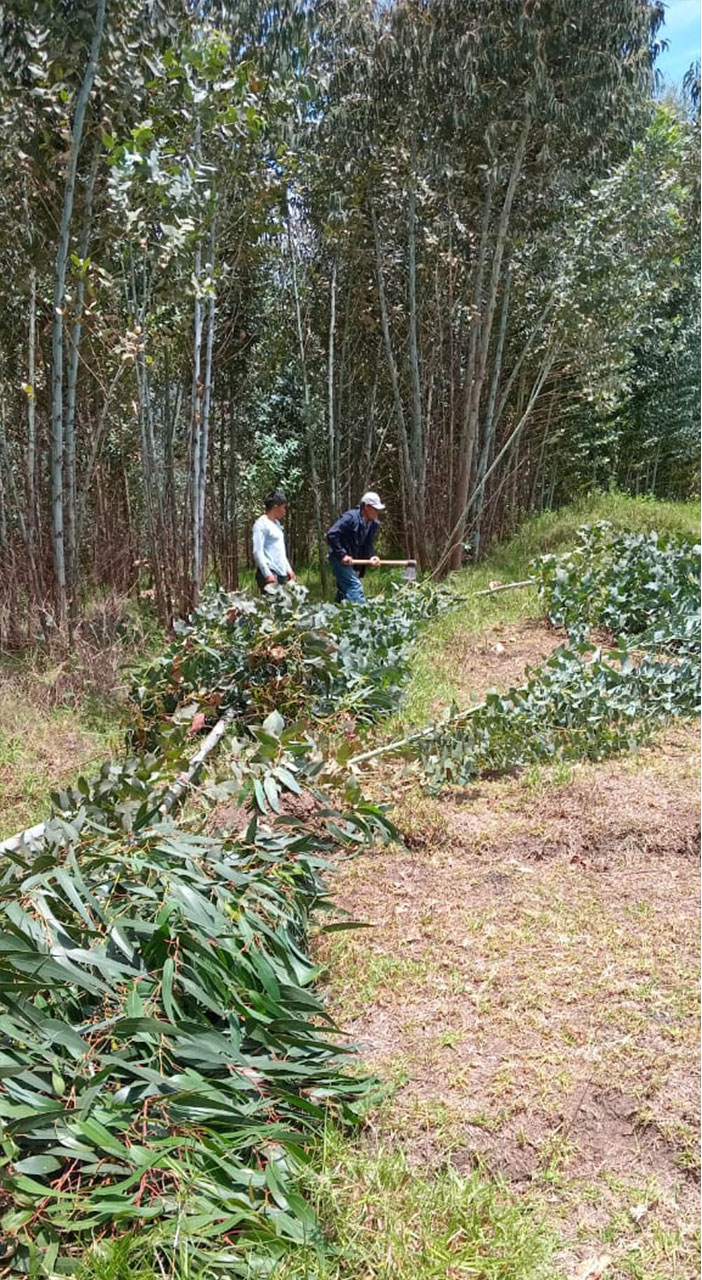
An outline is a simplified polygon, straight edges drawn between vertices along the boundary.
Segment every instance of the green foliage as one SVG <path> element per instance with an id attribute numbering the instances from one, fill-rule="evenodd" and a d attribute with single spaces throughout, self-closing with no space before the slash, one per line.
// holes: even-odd
<path id="1" fill-rule="evenodd" d="M 443 727 L 422 744 L 422 761 L 428 783 L 437 790 L 447 783 L 465 782 L 488 770 L 500 771 L 542 761 L 603 758 L 643 743 L 657 725 L 673 715 L 697 715 L 700 703 L 699 547 L 651 535 L 615 534 L 610 525 L 582 528 L 577 548 L 570 554 L 544 557 L 532 567 L 552 623 L 568 628 L 570 645 L 560 647 L 542 667 L 528 675 L 526 684 L 503 695 L 490 690 L 483 706 L 462 723 Z M 593 646 L 590 635 L 592 628 L 613 631 L 619 640 L 607 653 Z"/>
<path id="2" fill-rule="evenodd" d="M 582 200 L 571 203 L 571 218 L 561 239 L 561 273 L 556 285 L 561 325 L 570 334 L 582 373 L 583 397 L 570 422 L 564 420 L 556 436 L 564 467 L 565 493 L 579 483 L 606 483 L 608 477 L 626 488 L 673 495 L 695 492 L 698 486 L 700 353 L 699 326 L 699 131 L 678 104 L 656 103 L 645 131 L 621 163 Z"/>
<path id="3" fill-rule="evenodd" d="M 689 653 L 698 639 L 699 623 L 695 606 L 699 588 L 699 546 L 653 533 L 647 534 L 616 533 L 610 523 L 602 522 L 593 527 L 585 526 L 579 530 L 577 544 L 572 552 L 556 556 L 543 556 L 533 567 L 541 601 L 546 604 L 550 621 L 567 629 L 571 638 L 584 638 L 591 628 L 604 628 L 616 636 L 641 638 L 641 643 L 677 646 L 678 639 Z"/>
<path id="4" fill-rule="evenodd" d="M 90 798 L 78 816 L 54 830 L 59 842 L 43 849 L 19 882 L 8 876 L 0 896 L 0 987 L 2 994 L 1 1183 L 12 1201 L 1 1222 L 17 1270 L 45 1274 L 65 1265 L 95 1235 L 118 1233 L 137 1223 L 159 1223 L 154 1248 L 168 1260 L 184 1249 L 192 1260 L 232 1274 L 260 1275 L 291 1245 L 319 1238 L 315 1216 L 290 1179 L 306 1161 L 306 1135 L 323 1121 L 330 1108 L 345 1122 L 354 1122 L 368 1082 L 345 1074 L 337 1031 L 311 987 L 318 971 L 305 952 L 305 938 L 311 914 L 330 908 L 321 876 L 327 852 L 345 836 L 341 815 L 328 836 L 291 817 L 266 830 L 252 820 L 244 839 L 219 841 L 158 826 L 126 840 L 93 818 Z"/>
<path id="5" fill-rule="evenodd" d="M 418 590 L 364 609 L 311 606 L 302 587 L 260 601 L 214 592 L 185 625 L 165 660 L 150 664 L 137 696 L 152 719 L 171 712 L 171 733 L 155 732 L 153 752 L 103 767 L 97 779 L 54 794 L 55 815 L 33 864 L 14 853 L 0 893 L 0 990 L 2 994 L 1 1184 L 13 1203 L 1 1221 L 18 1271 L 47 1274 L 75 1262 L 87 1241 L 153 1223 L 155 1253 L 170 1267 L 182 1253 L 198 1266 L 244 1275 L 264 1274 L 296 1244 L 323 1248 L 315 1214 L 296 1186 L 310 1134 L 329 1114 L 353 1124 L 370 1082 L 346 1073 L 340 1035 L 311 987 L 318 972 L 305 951 L 311 915 L 330 909 L 322 876 L 331 852 L 395 835 L 384 813 L 351 790 L 348 810 L 338 811 L 315 786 L 325 767 L 323 755 L 299 722 L 287 726 L 279 709 L 254 722 L 275 701 L 299 715 L 324 717 L 343 704 L 367 716 L 393 705 L 405 676 L 407 650 L 419 618 L 435 606 L 437 592 Z M 244 838 L 222 840 L 190 835 L 159 821 L 159 804 L 184 763 L 184 728 L 196 707 L 236 707 L 247 735 L 234 744 L 229 778 L 207 785 L 211 798 L 233 797 L 253 814 Z M 287 800 L 305 793 L 312 816 L 306 821 L 291 814 Z"/>
<path id="6" fill-rule="evenodd" d="M 257 720 L 274 708 L 287 719 L 304 716 L 318 723 L 344 709 L 363 721 L 395 709 L 407 678 L 409 651 L 420 622 L 437 610 L 442 593 L 429 586 L 400 587 L 387 598 L 368 601 L 363 608 L 312 603 L 305 588 L 295 584 L 269 593 L 265 599 L 257 600 L 240 593 L 211 592 L 185 622 L 176 624 L 177 638 L 162 657 L 138 671 L 133 693 L 147 729 L 165 717 L 188 720 L 200 708 L 215 716 L 233 705 L 244 721 Z"/>

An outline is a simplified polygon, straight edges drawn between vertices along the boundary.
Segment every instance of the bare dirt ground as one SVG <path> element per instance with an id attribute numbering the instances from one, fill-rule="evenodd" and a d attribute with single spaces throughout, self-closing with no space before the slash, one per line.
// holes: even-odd
<path id="1" fill-rule="evenodd" d="M 529 620 L 517 623 L 501 622 L 492 625 L 479 643 L 464 643 L 461 670 L 461 683 L 469 690 L 481 694 L 490 686 L 505 688 L 522 682 L 526 669 L 541 665 L 559 645 L 564 644 L 565 634 L 562 630 L 549 627 L 542 620 Z"/>
<path id="2" fill-rule="evenodd" d="M 396 1087 L 375 1124 L 377 1137 L 401 1144 L 421 1167 L 451 1163 L 462 1172 L 479 1164 L 528 1201 L 563 1242 L 559 1262 L 563 1277 L 639 1277 L 643 1280 L 689 1280 L 700 1273 L 695 1231 L 699 1220 L 699 808 L 697 727 L 677 724 L 639 756 L 485 783 L 437 801 L 423 797 L 390 766 L 386 784 L 408 844 L 365 854 L 339 868 L 335 895 L 340 906 L 377 926 L 373 930 L 329 936 L 318 947 L 329 964 L 331 1007 L 362 1048 L 363 1061 Z M 559 639 L 541 628 L 504 626 L 501 637 L 465 657 L 477 685 L 516 683 L 514 664 L 541 660 Z"/>

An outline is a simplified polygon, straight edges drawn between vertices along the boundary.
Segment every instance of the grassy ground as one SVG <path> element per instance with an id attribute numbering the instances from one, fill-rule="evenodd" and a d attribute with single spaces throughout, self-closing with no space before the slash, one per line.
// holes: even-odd
<path id="1" fill-rule="evenodd" d="M 79 775 L 92 775 L 107 757 L 121 750 L 125 723 L 125 687 L 130 666 L 161 641 L 153 625 L 136 614 L 132 602 L 112 597 L 94 601 L 87 611 L 72 653 L 56 644 L 51 654 L 40 651 L 12 657 L 0 655 L 0 840 L 41 821 L 50 811 L 50 792 L 75 782 Z"/>
<path id="2" fill-rule="evenodd" d="M 528 578 L 530 561 L 536 556 L 572 546 L 579 526 L 605 520 L 618 527 L 634 532 L 656 531 L 700 540 L 700 503 L 670 503 L 610 493 L 585 498 L 562 510 L 545 513 L 526 522 L 511 540 L 495 547 L 480 565 L 465 568 L 450 581 L 457 595 L 467 596 L 461 607 L 443 615 L 426 630 L 416 652 L 406 701 L 392 728 L 398 731 L 431 721 L 437 709 L 451 704 L 468 705 L 478 690 L 466 681 L 463 662 L 466 641 L 479 635 L 487 651 L 493 633 L 509 624 L 518 624 L 538 614 L 536 591 L 528 588 L 487 597 L 470 596 L 494 581 L 505 583 Z M 535 664 L 543 655 L 536 653 L 526 657 Z M 492 645 L 505 642 L 492 638 Z"/>

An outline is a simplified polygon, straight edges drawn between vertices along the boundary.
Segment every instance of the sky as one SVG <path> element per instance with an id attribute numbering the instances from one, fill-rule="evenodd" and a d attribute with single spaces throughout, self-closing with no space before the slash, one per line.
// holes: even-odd
<path id="1" fill-rule="evenodd" d="M 670 85 L 679 85 L 691 63 L 700 58 L 700 0 L 667 0 L 665 24 L 658 34 L 658 40 L 665 39 L 669 42 L 669 49 L 660 55 L 656 65 Z"/>

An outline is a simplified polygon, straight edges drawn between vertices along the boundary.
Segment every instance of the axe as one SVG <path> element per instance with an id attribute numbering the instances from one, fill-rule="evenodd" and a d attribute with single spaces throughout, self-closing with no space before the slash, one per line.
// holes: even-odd
<path id="1" fill-rule="evenodd" d="M 374 565 L 369 559 L 361 560 L 353 559 L 351 563 L 353 567 L 361 566 L 370 567 L 402 567 L 405 571 L 403 577 L 405 581 L 416 581 L 417 573 L 417 564 L 416 560 L 381 560 Z"/>

